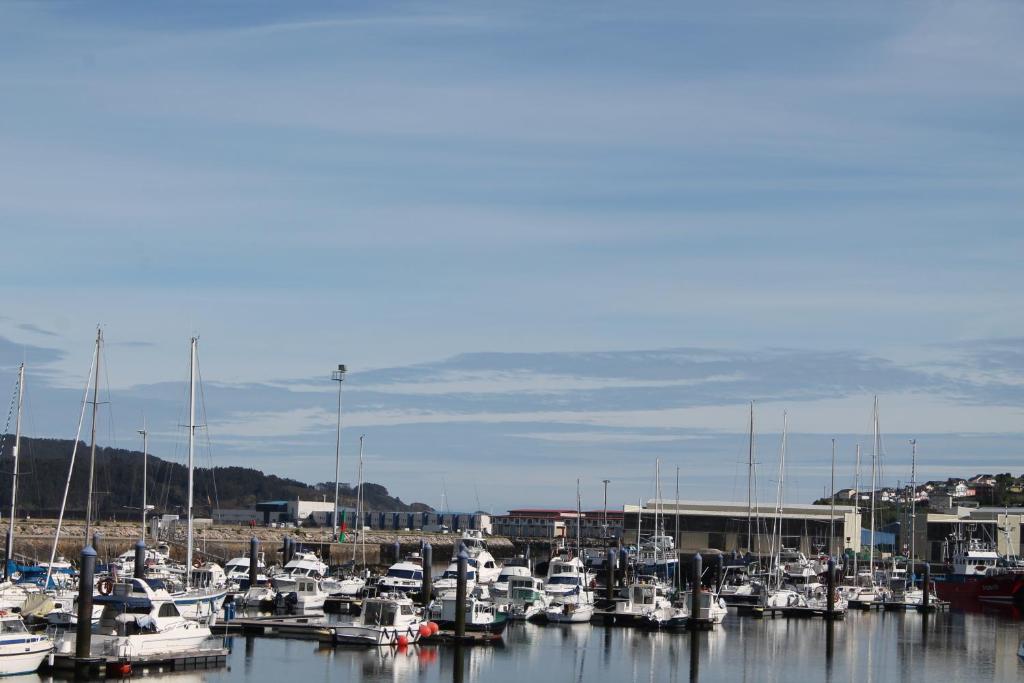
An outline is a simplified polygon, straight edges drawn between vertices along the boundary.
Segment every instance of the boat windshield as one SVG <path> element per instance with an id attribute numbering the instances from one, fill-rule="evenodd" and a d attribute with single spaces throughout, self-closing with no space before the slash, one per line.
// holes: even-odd
<path id="1" fill-rule="evenodd" d="M 26 632 L 27 630 L 21 619 L 11 619 L 0 621 L 0 633 Z"/>
<path id="2" fill-rule="evenodd" d="M 443 573 L 441 578 L 446 579 L 450 579 L 457 580 L 458 576 L 457 570 L 447 570 Z M 467 580 L 475 580 L 476 573 L 472 571 L 467 571 Z"/>
<path id="3" fill-rule="evenodd" d="M 581 579 L 577 576 L 552 576 L 547 583 L 553 585 L 577 585 L 581 584 Z"/>
<path id="4" fill-rule="evenodd" d="M 394 603 L 374 602 L 367 602 L 362 609 L 362 619 L 364 625 L 368 625 L 389 626 L 394 625 L 396 615 L 398 611 L 398 605 Z"/>
<path id="5" fill-rule="evenodd" d="M 387 575 L 389 577 L 396 578 L 420 580 L 422 579 L 422 572 L 413 570 L 401 569 L 395 569 L 393 568 L 388 570 Z"/>

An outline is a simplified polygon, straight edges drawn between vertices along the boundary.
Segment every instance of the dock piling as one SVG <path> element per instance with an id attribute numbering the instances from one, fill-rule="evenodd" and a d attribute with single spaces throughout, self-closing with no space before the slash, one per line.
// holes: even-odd
<path id="1" fill-rule="evenodd" d="M 926 562 L 923 568 L 923 587 L 922 606 L 924 611 L 927 612 L 930 605 L 930 564 Z"/>
<path id="2" fill-rule="evenodd" d="M 430 603 L 432 595 L 432 547 L 429 542 L 425 542 L 422 547 L 422 559 L 423 567 L 422 576 L 421 599 L 425 607 Z"/>
<path id="3" fill-rule="evenodd" d="M 140 540 L 136 542 L 134 550 L 134 578 L 144 578 L 145 574 L 146 548 L 145 540 L 140 539 Z"/>
<path id="4" fill-rule="evenodd" d="M 100 547 L 100 541 L 104 535 L 98 531 L 94 531 L 92 538 L 92 547 L 98 558 Z"/>
<path id="5" fill-rule="evenodd" d="M 248 573 L 249 587 L 254 589 L 257 585 L 258 579 L 258 564 L 259 540 L 255 535 L 250 540 L 250 555 Z"/>
<path id="6" fill-rule="evenodd" d="M 95 583 L 95 566 L 97 553 L 91 546 L 87 546 L 81 550 L 80 565 L 79 591 L 77 607 L 76 647 L 75 651 L 76 663 L 76 675 L 88 675 L 88 661 L 91 655 L 91 639 L 94 583 Z"/>
<path id="7" fill-rule="evenodd" d="M 460 640 L 465 637 L 466 617 L 466 601 L 467 597 L 466 593 L 467 583 L 468 561 L 469 557 L 464 544 L 457 557 L 457 579 L 456 602 L 455 610 L 456 612 L 455 633 L 456 637 Z"/>
<path id="8" fill-rule="evenodd" d="M 606 565 L 606 597 L 610 604 L 614 599 L 615 571 L 615 567 L 617 555 L 615 549 L 609 548 L 607 552 Z"/>
<path id="9" fill-rule="evenodd" d="M 835 595 L 835 561 L 830 557 L 827 563 L 826 587 L 827 589 L 826 618 L 829 623 L 834 619 Z"/>
<path id="10" fill-rule="evenodd" d="M 702 562 L 702 557 L 698 551 L 693 558 L 693 565 L 692 573 L 693 577 L 691 599 L 691 611 L 690 620 L 696 620 L 699 618 L 700 608 L 700 595 L 702 591 L 702 575 L 703 571 Z"/>

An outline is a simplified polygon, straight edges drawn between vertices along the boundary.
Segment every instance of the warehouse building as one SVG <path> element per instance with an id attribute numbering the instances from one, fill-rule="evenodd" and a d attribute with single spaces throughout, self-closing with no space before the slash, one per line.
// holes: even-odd
<path id="1" fill-rule="evenodd" d="M 773 533 L 781 525 L 782 546 L 798 549 L 806 554 L 830 553 L 837 556 L 847 548 L 859 553 L 861 545 L 858 514 L 854 506 L 836 505 L 833 513 L 830 505 L 786 504 L 779 512 L 774 505 L 758 504 L 750 508 L 744 503 L 661 500 L 649 500 L 643 505 L 626 505 L 623 510 L 624 542 L 633 544 L 637 543 L 638 528 L 641 539 L 662 533 L 677 540 L 677 548 L 683 552 L 695 552 L 710 549 L 725 551 L 752 552 L 757 555 L 767 554 L 772 546 Z"/>
<path id="2" fill-rule="evenodd" d="M 494 530 L 496 534 L 516 539 L 533 540 L 552 540 L 577 537 L 576 524 L 580 518 L 580 532 L 583 539 L 598 540 L 609 538 L 620 539 L 622 535 L 622 525 L 623 515 L 622 511 L 583 511 L 579 518 L 576 510 L 526 508 L 509 510 L 508 514 L 494 517 Z"/>

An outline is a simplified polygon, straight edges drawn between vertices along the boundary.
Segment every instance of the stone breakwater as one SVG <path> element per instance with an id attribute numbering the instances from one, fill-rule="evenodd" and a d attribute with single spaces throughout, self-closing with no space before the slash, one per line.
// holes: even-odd
<path id="1" fill-rule="evenodd" d="M 316 552 L 331 564 L 339 564 L 354 559 L 361 563 L 365 554 L 365 563 L 372 566 L 384 566 L 394 561 L 394 542 L 399 542 L 401 554 L 418 551 L 423 540 L 432 544 L 434 563 L 445 562 L 453 553 L 460 535 L 411 532 L 367 531 L 362 543 L 356 542 L 350 533 L 345 543 L 332 543 L 331 529 L 313 528 L 273 528 L 236 525 L 197 526 L 194 532 L 195 544 L 199 552 L 221 562 L 231 558 L 248 554 L 250 538 L 255 535 L 259 540 L 261 552 L 265 553 L 268 563 L 277 562 L 286 536 Z M 15 555 L 43 561 L 48 559 L 56 530 L 56 520 L 22 520 L 15 524 Z M 101 559 L 111 558 L 133 548 L 141 533 L 140 524 L 105 522 L 93 525 L 92 530 L 101 533 L 98 551 Z M 84 541 L 84 524 L 80 521 L 64 521 L 56 554 L 74 561 L 79 557 Z M 503 537 L 487 537 L 488 548 L 496 558 L 503 559 L 515 555 L 515 549 L 511 541 Z M 185 560 L 184 528 L 182 524 L 175 535 L 164 539 L 171 544 L 173 559 Z M 155 545 L 154 539 L 147 537 L 147 544 Z M 0 528 L 6 534 L 6 523 L 1 523 Z"/>

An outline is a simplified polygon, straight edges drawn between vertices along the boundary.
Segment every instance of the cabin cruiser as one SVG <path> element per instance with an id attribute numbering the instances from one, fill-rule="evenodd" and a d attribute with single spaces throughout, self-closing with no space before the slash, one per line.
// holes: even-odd
<path id="1" fill-rule="evenodd" d="M 501 569 L 498 576 L 490 588 L 491 595 L 494 599 L 499 600 L 509 595 L 509 582 L 512 577 L 533 577 L 527 561 L 523 557 L 518 557 L 504 565 Z"/>
<path id="2" fill-rule="evenodd" d="M 377 584 L 379 592 L 396 593 L 407 593 L 421 590 L 423 578 L 423 559 L 418 553 L 412 553 L 401 561 L 390 566 L 385 576 L 380 578 Z"/>
<path id="3" fill-rule="evenodd" d="M 664 591 L 657 583 L 644 581 L 631 583 L 627 587 L 625 600 L 615 602 L 613 608 L 602 615 L 605 623 L 609 625 L 638 626 L 660 628 L 672 628 L 686 626 L 690 613 L 684 608 L 676 608 L 665 595 Z"/>
<path id="4" fill-rule="evenodd" d="M 465 603 L 465 631 L 470 632 L 476 632 L 494 634 L 499 634 L 503 632 L 507 623 L 508 615 L 504 610 L 500 610 L 492 601 L 480 599 L 474 596 L 467 596 Z M 428 607 L 427 612 L 431 620 L 435 622 L 443 629 L 454 629 L 457 617 L 456 602 L 455 596 L 434 599 Z"/>
<path id="5" fill-rule="evenodd" d="M 500 572 L 500 568 L 491 554 L 487 549 L 483 534 L 478 530 L 466 530 L 463 534 L 456 547 L 455 560 L 460 546 L 464 547 L 469 555 L 470 563 L 477 570 L 477 581 L 482 584 L 491 584 L 496 580 Z"/>
<path id="6" fill-rule="evenodd" d="M 222 568 L 215 563 L 203 563 L 191 570 L 190 575 L 191 584 L 189 588 L 172 592 L 171 597 L 183 617 L 205 623 L 214 623 L 222 607 L 227 595 L 226 576 Z"/>
<path id="7" fill-rule="evenodd" d="M 162 589 L 154 589 L 143 579 L 133 579 L 114 584 L 110 594 L 96 596 L 93 601 L 103 607 L 99 621 L 92 629 L 91 650 L 92 656 L 108 656 L 131 657 L 184 652 L 197 649 L 212 634 L 208 627 L 182 615 L 171 595 Z M 67 630 L 57 642 L 57 652 L 74 653 L 75 633 Z"/>
<path id="8" fill-rule="evenodd" d="M 321 582 L 321 587 L 324 592 L 331 596 L 347 597 L 350 598 L 360 595 L 366 586 L 366 577 L 358 575 L 350 575 L 348 576 L 336 576 L 324 578 Z"/>
<path id="9" fill-rule="evenodd" d="M 433 591 L 435 595 L 440 598 L 451 596 L 453 598 L 457 590 L 458 576 L 458 561 L 453 561 L 446 569 L 440 577 L 433 582 Z M 476 566 L 473 559 L 467 561 L 466 582 L 466 588 L 467 594 L 472 593 L 477 585 L 477 576 Z"/>
<path id="10" fill-rule="evenodd" d="M 53 649 L 53 641 L 45 634 L 33 634 L 28 631 L 20 615 L 4 611 L 0 616 L 0 676 L 31 673 L 36 671 L 42 662 Z"/>
<path id="11" fill-rule="evenodd" d="M 224 571 L 227 584 L 235 592 L 247 589 L 249 581 L 250 558 L 245 556 L 233 558 L 226 563 L 224 567 Z M 257 557 L 257 583 L 263 583 L 267 581 L 266 568 L 263 555 L 261 552 Z"/>
<path id="12" fill-rule="evenodd" d="M 530 620 L 541 616 L 551 602 L 550 597 L 545 594 L 543 580 L 530 576 L 511 576 L 508 581 L 508 595 L 498 604 L 503 604 L 510 620 Z"/>
<path id="13" fill-rule="evenodd" d="M 588 623 L 594 612 L 594 595 L 588 582 L 587 574 L 582 562 L 578 557 L 565 558 L 562 556 L 549 562 L 548 578 L 545 582 L 545 592 L 551 602 L 542 614 L 548 621 L 560 623 Z"/>
<path id="14" fill-rule="evenodd" d="M 16 584 L 9 581 L 0 582 L 0 610 L 7 611 L 20 610 L 30 595 L 41 592 L 39 587 L 33 584 Z"/>
<path id="15" fill-rule="evenodd" d="M 160 543 L 153 547 L 146 546 L 145 559 L 145 564 L 147 571 L 165 569 L 170 563 L 170 546 L 166 543 Z M 133 548 L 121 554 L 110 563 L 114 567 L 123 575 L 129 576 L 134 574 L 135 552 Z"/>
<path id="16" fill-rule="evenodd" d="M 297 580 L 308 578 L 321 579 L 329 573 L 329 567 L 324 563 L 312 552 L 296 551 L 281 573 L 275 574 L 271 579 L 273 586 L 278 593 L 286 593 L 295 591 Z"/>
<path id="17" fill-rule="evenodd" d="M 857 573 L 853 584 L 847 584 L 838 587 L 839 596 L 848 602 L 849 607 L 868 608 L 872 605 L 886 601 L 890 598 L 889 591 L 878 582 L 869 570 Z"/>
<path id="18" fill-rule="evenodd" d="M 379 596 L 365 599 L 359 616 L 353 624 L 338 625 L 334 627 L 334 644 L 342 644 L 372 646 L 389 646 L 402 644 L 403 639 L 406 644 L 416 643 L 422 634 L 421 627 L 427 625 L 417 614 L 411 599 L 402 595 L 383 594 Z"/>
<path id="19" fill-rule="evenodd" d="M 728 606 L 748 606 L 761 604 L 763 598 L 764 584 L 761 576 L 752 576 L 747 565 L 725 565 L 725 573 L 719 588 L 719 596 L 725 601 Z"/>

